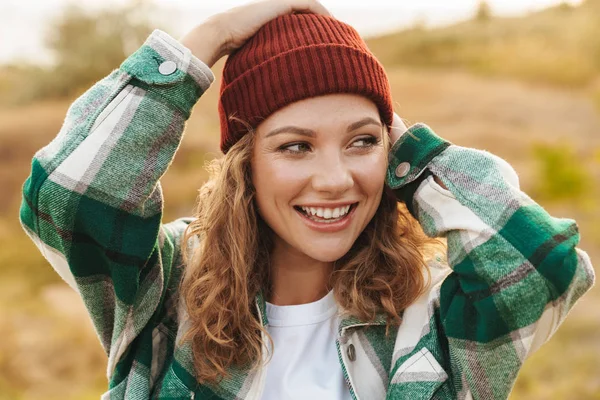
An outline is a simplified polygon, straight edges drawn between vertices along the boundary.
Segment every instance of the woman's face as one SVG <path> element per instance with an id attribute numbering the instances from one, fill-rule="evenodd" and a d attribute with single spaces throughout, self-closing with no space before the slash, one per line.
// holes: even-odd
<path id="1" fill-rule="evenodd" d="M 329 263 L 340 258 L 347 252 L 375 214 L 382 196 L 387 163 L 387 156 L 384 144 L 384 131 L 376 105 L 366 97 L 350 94 L 332 94 L 299 101 L 285 107 L 272 114 L 257 127 L 252 163 L 252 178 L 256 193 L 256 200 L 261 216 L 276 234 L 275 243 L 276 249 L 302 253 L 313 259 Z"/>

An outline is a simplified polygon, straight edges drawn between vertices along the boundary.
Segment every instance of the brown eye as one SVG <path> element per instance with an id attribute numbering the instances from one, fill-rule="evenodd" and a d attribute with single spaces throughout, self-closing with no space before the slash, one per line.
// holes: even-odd
<path id="1" fill-rule="evenodd" d="M 378 143 L 379 141 L 378 137 L 373 136 L 369 136 L 367 137 L 363 137 L 353 142 L 352 145 L 354 147 L 364 148 L 365 147 L 370 147 Z M 358 142 L 359 144 L 360 145 L 356 146 L 355 146 Z"/>
<path id="2" fill-rule="evenodd" d="M 310 147 L 308 143 L 302 142 L 298 142 L 300 143 L 296 143 L 288 144 L 284 145 L 279 148 L 279 151 L 293 153 L 297 154 L 306 152 L 306 151 L 310 150 Z"/>

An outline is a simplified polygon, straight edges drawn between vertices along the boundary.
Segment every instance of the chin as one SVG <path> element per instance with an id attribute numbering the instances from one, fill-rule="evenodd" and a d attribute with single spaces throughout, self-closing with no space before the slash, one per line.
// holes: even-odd
<path id="1" fill-rule="evenodd" d="M 346 247 L 346 246 L 333 247 L 329 246 L 315 246 L 313 247 L 300 249 L 304 254 L 313 259 L 322 262 L 332 262 L 336 261 L 341 258 L 350 250 L 351 246 Z"/>

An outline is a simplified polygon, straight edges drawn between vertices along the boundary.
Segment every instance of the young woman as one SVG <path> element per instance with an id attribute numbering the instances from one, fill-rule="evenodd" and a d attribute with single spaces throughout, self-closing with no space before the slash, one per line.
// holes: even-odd
<path id="1" fill-rule="evenodd" d="M 178 41 L 158 30 L 115 71 L 75 101 L 58 136 L 34 156 L 31 174 L 25 184 L 21 220 L 26 231 L 61 276 L 81 294 L 108 355 L 109 399 L 506 399 L 525 359 L 551 336 L 576 301 L 592 286 L 595 277 L 587 254 L 575 247 L 580 239 L 574 221 L 553 218 L 520 190 L 517 175 L 505 161 L 486 152 L 452 145 L 421 123 L 406 129 L 394 112 L 386 73 L 354 29 L 332 17 L 314 0 L 273 0 L 254 3 L 214 16 Z M 213 178 L 201 188 L 196 216 L 162 225 L 162 193 L 158 182 L 173 159 L 192 108 L 214 79 L 210 66 L 227 54 L 219 100 L 222 158 L 213 164 Z M 447 239 L 447 255 L 441 255 L 436 237 Z"/>

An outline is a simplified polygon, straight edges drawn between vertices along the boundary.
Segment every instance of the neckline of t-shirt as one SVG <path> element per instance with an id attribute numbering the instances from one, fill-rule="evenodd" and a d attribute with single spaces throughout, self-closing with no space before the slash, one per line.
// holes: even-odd
<path id="1" fill-rule="evenodd" d="M 291 305 L 281 306 L 266 302 L 266 311 L 269 325 L 281 327 L 308 325 L 319 323 L 328 319 L 332 316 L 337 313 L 338 309 L 334 296 L 333 289 L 329 293 L 322 298 L 314 302 L 297 305 Z"/>

